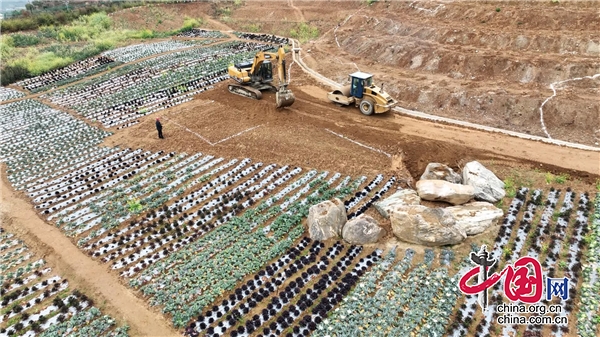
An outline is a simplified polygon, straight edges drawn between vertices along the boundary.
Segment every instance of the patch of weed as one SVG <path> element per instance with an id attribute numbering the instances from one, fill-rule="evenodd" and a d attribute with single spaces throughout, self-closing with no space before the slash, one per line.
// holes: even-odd
<path id="1" fill-rule="evenodd" d="M 319 32 L 318 28 L 312 25 L 302 22 L 294 28 L 290 30 L 289 36 L 293 38 L 298 40 L 302 43 L 306 42 L 310 40 L 315 39 L 319 36 Z"/>

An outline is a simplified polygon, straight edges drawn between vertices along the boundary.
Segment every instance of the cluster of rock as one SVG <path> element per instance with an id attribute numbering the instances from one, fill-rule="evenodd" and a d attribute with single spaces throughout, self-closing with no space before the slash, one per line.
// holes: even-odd
<path id="1" fill-rule="evenodd" d="M 444 164 L 436 163 L 430 163 L 416 185 L 416 191 L 411 190 L 398 192 L 395 201 L 394 195 L 378 205 L 378 209 L 383 216 L 389 217 L 394 235 L 404 241 L 430 246 L 450 245 L 460 243 L 469 235 L 475 235 L 483 232 L 491 226 L 496 224 L 503 215 L 503 211 L 492 204 L 500 200 L 505 196 L 504 183 L 491 172 L 478 162 L 474 161 L 466 164 L 462 172 L 462 176 Z M 431 208 L 421 205 L 417 198 L 430 201 L 440 201 L 455 205 L 450 207 L 440 208 Z M 401 200 L 408 194 L 412 194 L 408 201 Z M 471 202 L 474 199 L 478 201 Z"/>
<path id="2" fill-rule="evenodd" d="M 462 176 L 446 165 L 438 163 L 430 163 L 417 184 L 417 190 L 422 199 L 434 201 L 443 201 L 456 205 L 465 203 L 472 199 L 494 203 L 505 197 L 504 183 L 489 170 L 477 161 L 473 161 L 466 164 L 462 172 Z"/>
<path id="3" fill-rule="evenodd" d="M 503 215 L 503 211 L 492 204 L 505 196 L 504 183 L 482 165 L 475 161 L 467 164 L 463 170 L 462 176 L 446 165 L 435 163 L 429 164 L 425 172 L 417 183 L 417 190 L 404 189 L 373 205 L 384 218 L 390 220 L 393 234 L 398 238 L 407 242 L 430 246 L 454 245 L 461 242 L 469 236 L 481 233 L 491 226 L 495 225 Z M 316 240 L 325 240 L 341 236 L 347 242 L 353 244 L 362 244 L 375 243 L 387 233 L 372 217 L 364 214 L 348 221 L 344 204 L 338 198 L 331 201 L 326 201 L 309 208 L 308 224 L 310 237 Z M 441 207 L 431 208 L 421 204 L 421 200 L 441 201 L 454 205 L 450 207 Z"/>
<path id="4" fill-rule="evenodd" d="M 363 214 L 348 221 L 345 206 L 341 200 L 336 198 L 331 201 L 325 201 L 313 206 L 309 209 L 308 224 L 310 237 L 315 240 L 325 240 L 342 236 L 347 243 L 354 244 L 367 244 L 376 242 L 385 235 L 385 230 L 378 225 L 377 221 L 370 216 Z"/>

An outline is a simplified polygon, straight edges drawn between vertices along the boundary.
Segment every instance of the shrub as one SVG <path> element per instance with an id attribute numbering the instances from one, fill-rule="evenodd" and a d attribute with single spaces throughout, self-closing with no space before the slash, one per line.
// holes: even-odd
<path id="1" fill-rule="evenodd" d="M 250 32 L 256 33 L 260 32 L 261 28 L 261 25 L 256 23 L 252 23 L 244 27 L 244 30 Z"/>
<path id="2" fill-rule="evenodd" d="M 32 60 L 19 60 L 15 63 L 25 66 L 31 74 L 31 75 L 36 76 L 57 68 L 63 67 L 73 62 L 73 59 L 68 57 L 61 57 L 51 52 L 45 52 L 35 56 Z"/>
<path id="3" fill-rule="evenodd" d="M 124 1 L 116 3 L 115 2 L 98 4 L 99 5 L 91 4 L 76 9 L 62 10 L 56 8 L 52 8 L 53 6 L 45 4 L 41 6 L 36 6 L 36 10 L 33 15 L 27 11 L 21 11 L 20 15 L 7 19 L 1 21 L 1 30 L 6 33 L 36 29 L 40 27 L 54 25 L 64 25 L 79 19 L 83 16 L 89 16 L 95 13 L 106 12 L 110 13 L 123 9 L 143 5 L 143 2 L 133 1 Z M 85 24 L 96 24 L 98 23 L 105 24 L 106 21 L 100 19 L 100 22 L 94 21 Z M 40 10 L 43 11 L 35 13 Z"/>
<path id="4" fill-rule="evenodd" d="M 0 72 L 1 81 L 1 85 L 4 86 L 18 81 L 26 78 L 30 77 L 30 73 L 26 68 L 21 65 L 13 65 L 15 66 L 6 65 Z"/>
<path id="5" fill-rule="evenodd" d="M 303 22 L 298 25 L 295 29 L 290 29 L 290 37 L 300 40 L 300 42 L 306 42 L 319 36 L 318 28 Z"/>
<path id="6" fill-rule="evenodd" d="M 40 26 L 46 26 L 55 24 L 65 19 L 64 15 L 59 17 L 57 13 L 56 17 L 49 13 L 45 12 L 43 12 L 36 16 L 35 20 L 37 25 Z M 56 19 L 58 18 L 59 20 Z"/>
<path id="7" fill-rule="evenodd" d="M 6 33 L 37 29 L 38 25 L 35 19 L 29 18 L 16 18 L 14 19 L 5 19 L 0 22 L 0 30 Z"/>
<path id="8" fill-rule="evenodd" d="M 546 184 L 550 184 L 552 183 L 554 179 L 554 175 L 552 173 L 548 172 L 546 172 L 545 177 Z"/>
<path id="9" fill-rule="evenodd" d="M 13 40 L 11 36 L 0 36 L 0 55 L 3 60 L 5 60 L 11 55 L 14 50 L 14 44 Z"/>
<path id="10" fill-rule="evenodd" d="M 570 175 L 565 173 L 554 177 L 554 180 L 556 183 L 563 184 L 570 178 Z"/>
<path id="11" fill-rule="evenodd" d="M 152 30 L 148 29 L 142 29 L 142 30 L 131 32 L 128 35 L 129 38 L 140 39 L 148 39 L 153 38 L 155 37 L 155 33 Z"/>
<path id="12" fill-rule="evenodd" d="M 195 28 L 201 26 L 203 23 L 202 19 L 195 19 L 191 18 L 187 17 L 189 18 L 185 18 L 184 23 L 182 27 L 179 31 L 179 32 L 183 32 L 190 31 Z"/>
<path id="13" fill-rule="evenodd" d="M 39 43 L 40 39 L 36 36 L 25 34 L 14 34 L 10 36 L 12 40 L 14 48 L 15 47 L 23 47 L 35 45 Z"/>

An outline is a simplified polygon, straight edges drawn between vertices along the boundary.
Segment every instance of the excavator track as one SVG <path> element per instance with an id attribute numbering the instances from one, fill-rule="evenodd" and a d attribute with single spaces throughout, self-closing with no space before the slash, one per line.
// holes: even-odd
<path id="1" fill-rule="evenodd" d="M 262 99 L 262 93 L 258 90 L 251 87 L 232 84 L 231 83 L 228 87 L 229 92 L 233 93 L 234 94 L 253 99 L 258 100 Z"/>

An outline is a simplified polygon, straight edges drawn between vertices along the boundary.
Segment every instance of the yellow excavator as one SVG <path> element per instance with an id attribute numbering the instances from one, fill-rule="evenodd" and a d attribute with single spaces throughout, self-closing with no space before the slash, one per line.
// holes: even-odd
<path id="1" fill-rule="evenodd" d="M 279 108 L 290 106 L 294 103 L 295 97 L 290 89 L 287 88 L 288 84 L 285 67 L 285 50 L 281 45 L 276 53 L 261 51 L 256 54 L 253 61 L 235 64 L 228 68 L 228 73 L 231 78 L 238 82 L 238 84 L 229 84 L 228 89 L 231 93 L 258 100 L 262 97 L 261 91 L 267 90 L 276 91 L 276 106 Z M 273 81 L 273 62 L 276 62 L 279 82 L 276 88 L 271 82 Z"/>

